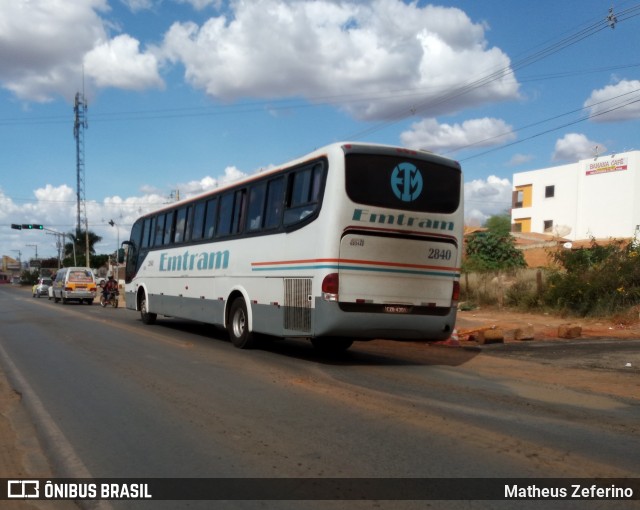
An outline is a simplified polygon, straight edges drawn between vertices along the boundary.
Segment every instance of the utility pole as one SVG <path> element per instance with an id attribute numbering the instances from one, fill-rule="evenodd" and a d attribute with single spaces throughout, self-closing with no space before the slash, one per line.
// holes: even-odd
<path id="1" fill-rule="evenodd" d="M 88 220 L 86 212 L 85 181 L 84 146 L 84 130 L 88 128 L 87 115 L 87 104 L 84 95 L 78 92 L 75 97 L 74 110 L 75 117 L 74 126 L 74 135 L 76 142 L 76 163 L 77 185 L 77 213 L 76 238 L 80 236 L 83 221 L 85 225 L 85 244 L 86 266 L 90 268 L 90 262 L 89 258 L 90 254 L 88 230 Z"/>
<path id="2" fill-rule="evenodd" d="M 30 247 L 34 247 L 35 249 L 35 258 L 37 261 L 38 257 L 38 245 L 36 244 L 26 244 L 26 246 Z"/>
<path id="3" fill-rule="evenodd" d="M 20 270 L 22 267 L 21 258 L 22 254 L 20 250 L 12 250 L 13 252 L 17 252 L 18 254 L 18 262 L 20 266 Z"/>

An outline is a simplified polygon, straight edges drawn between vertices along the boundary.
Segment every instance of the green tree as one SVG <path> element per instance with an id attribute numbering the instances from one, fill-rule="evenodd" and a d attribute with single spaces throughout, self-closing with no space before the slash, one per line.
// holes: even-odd
<path id="1" fill-rule="evenodd" d="M 515 247 L 514 239 L 510 233 L 510 217 L 506 214 L 491 216 L 485 223 L 487 230 L 469 235 L 466 240 L 466 255 L 464 265 L 465 272 L 491 272 L 509 270 L 526 267 L 526 263 L 522 252 Z"/>
<path id="2" fill-rule="evenodd" d="M 505 213 L 498 215 L 490 216 L 486 221 L 484 225 L 490 232 L 498 234 L 508 234 L 511 230 L 511 218 L 510 213 L 505 212 Z"/>
<path id="3" fill-rule="evenodd" d="M 63 265 L 66 267 L 77 265 L 82 267 L 86 266 L 86 254 L 85 231 L 81 230 L 77 235 L 74 233 L 67 234 L 67 239 L 72 240 L 66 243 L 64 248 L 65 250 Z M 99 243 L 103 238 L 91 231 L 88 231 L 89 251 L 91 258 L 95 253 L 95 244 Z M 92 260 L 90 265 L 94 266 L 95 265 Z"/>
<path id="4" fill-rule="evenodd" d="M 32 271 L 28 270 L 23 270 L 21 274 L 21 282 L 28 285 L 33 285 L 37 282 L 39 273 L 37 269 Z"/>

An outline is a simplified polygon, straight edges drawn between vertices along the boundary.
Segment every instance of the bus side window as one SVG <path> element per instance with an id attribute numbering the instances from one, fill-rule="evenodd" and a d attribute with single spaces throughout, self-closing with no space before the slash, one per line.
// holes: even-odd
<path id="1" fill-rule="evenodd" d="M 163 244 L 164 232 L 165 220 L 165 216 L 166 215 L 162 214 L 157 217 L 155 228 L 154 239 L 154 246 L 160 246 Z"/>
<path id="2" fill-rule="evenodd" d="M 202 201 L 195 204 L 193 216 L 193 221 L 192 240 L 196 241 L 203 238 L 203 230 L 205 223 L 205 212 L 206 202 Z"/>
<path id="3" fill-rule="evenodd" d="M 143 233 L 141 246 L 143 247 L 141 248 L 148 248 L 150 244 L 151 226 L 151 218 L 146 218 L 144 221 Z"/>
<path id="4" fill-rule="evenodd" d="M 322 187 L 322 179 L 324 174 L 324 170 L 322 164 L 316 164 L 313 169 L 313 173 L 311 187 L 310 192 L 309 201 L 315 203 L 320 199 L 320 194 Z"/>
<path id="5" fill-rule="evenodd" d="M 279 177 L 268 182 L 268 187 L 266 209 L 266 216 L 264 224 L 264 229 L 271 229 L 279 227 L 281 221 L 284 199 L 285 181 L 285 177 Z"/>
<path id="6" fill-rule="evenodd" d="M 287 200 L 287 207 L 284 214 L 284 225 L 290 225 L 303 220 L 314 213 L 317 209 L 322 187 L 322 180 L 324 172 L 322 164 L 317 164 L 313 167 L 307 167 L 290 174 L 290 182 Z"/>
<path id="7" fill-rule="evenodd" d="M 153 216 L 151 219 L 150 229 L 149 236 L 149 247 L 155 246 L 154 245 L 156 230 L 157 220 L 157 216 Z"/>
<path id="8" fill-rule="evenodd" d="M 184 235 L 184 240 L 188 242 L 192 239 L 192 233 L 193 215 L 194 207 L 190 205 L 186 210 L 186 217 Z"/>
<path id="9" fill-rule="evenodd" d="M 246 189 L 232 191 L 225 194 L 220 198 L 220 208 L 216 233 L 217 237 L 225 236 L 241 232 L 242 222 L 245 215 L 245 201 Z"/>
<path id="10" fill-rule="evenodd" d="M 166 213 L 166 220 L 164 232 L 164 242 L 163 244 L 167 245 L 173 243 L 173 236 L 175 228 L 175 216 L 174 211 L 169 211 L 171 212 Z"/>
<path id="11" fill-rule="evenodd" d="M 242 232 L 246 220 L 247 206 L 246 201 L 247 189 L 241 189 L 234 192 L 234 198 L 233 217 L 231 231 L 232 234 L 237 234 Z"/>
<path id="12" fill-rule="evenodd" d="M 220 198 L 220 203 L 218 219 L 216 231 L 216 236 L 223 236 L 228 235 L 231 231 L 232 215 L 233 209 L 234 193 L 227 193 Z"/>
<path id="13" fill-rule="evenodd" d="M 251 232 L 261 230 L 264 217 L 264 213 L 265 193 L 267 184 L 266 182 L 262 182 L 256 184 L 249 189 L 249 201 L 247 209 L 247 230 Z"/>
<path id="14" fill-rule="evenodd" d="M 218 202 L 217 198 L 213 198 L 206 202 L 206 212 L 204 228 L 204 239 L 211 239 L 214 235 L 217 216 L 217 208 Z"/>
<path id="15" fill-rule="evenodd" d="M 185 237 L 185 231 L 188 207 L 182 207 L 177 211 L 176 215 L 174 241 L 176 243 L 180 243 L 184 241 Z"/>
<path id="16" fill-rule="evenodd" d="M 292 208 L 308 202 L 309 192 L 311 185 L 312 172 L 310 168 L 295 172 L 292 176 L 293 181 L 292 185 L 292 189 L 290 197 L 289 206 Z"/>

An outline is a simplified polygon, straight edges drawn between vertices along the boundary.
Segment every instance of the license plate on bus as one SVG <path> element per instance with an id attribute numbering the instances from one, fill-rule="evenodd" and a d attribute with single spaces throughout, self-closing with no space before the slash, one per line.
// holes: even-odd
<path id="1" fill-rule="evenodd" d="M 386 313 L 405 314 L 410 312 L 410 308 L 409 306 L 399 305 L 385 305 L 384 308 L 384 312 Z"/>

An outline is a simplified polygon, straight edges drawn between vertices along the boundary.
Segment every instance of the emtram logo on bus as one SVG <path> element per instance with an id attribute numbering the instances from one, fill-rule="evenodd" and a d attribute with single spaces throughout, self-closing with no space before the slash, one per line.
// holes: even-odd
<path id="1" fill-rule="evenodd" d="M 404 162 L 396 166 L 393 171 L 391 177 L 391 187 L 394 194 L 397 198 L 405 202 L 410 202 L 416 200 L 421 194 L 423 187 L 423 179 L 421 173 L 416 166 L 408 162 Z"/>

